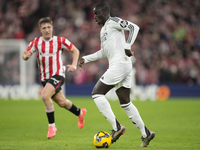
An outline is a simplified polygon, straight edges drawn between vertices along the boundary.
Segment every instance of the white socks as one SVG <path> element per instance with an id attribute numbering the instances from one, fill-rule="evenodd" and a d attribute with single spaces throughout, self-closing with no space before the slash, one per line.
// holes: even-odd
<path id="1" fill-rule="evenodd" d="M 145 131 L 145 126 L 143 120 L 142 120 L 140 115 L 137 109 L 132 103 L 132 102 L 127 103 L 129 104 L 122 104 L 120 105 L 124 110 L 127 114 L 129 118 L 133 123 L 134 124 L 135 124 L 137 128 L 141 131 L 143 137 L 146 138 L 147 136 L 146 132 Z"/>
<path id="2" fill-rule="evenodd" d="M 111 124 L 113 128 L 113 130 L 117 131 L 117 127 L 116 118 L 107 99 L 106 99 L 104 95 L 98 94 L 94 94 L 96 95 L 92 95 L 92 97 L 94 100 L 94 101 L 96 104 L 99 110 L 103 115 Z"/>
<path id="3" fill-rule="evenodd" d="M 104 95 L 98 94 L 94 94 L 96 95 L 92 95 L 92 97 L 97 106 L 99 110 L 103 115 L 111 124 L 112 125 L 114 130 L 117 131 L 117 127 L 116 118 L 107 99 L 106 99 Z M 124 110 L 127 114 L 129 118 L 141 132 L 142 135 L 145 139 L 147 136 L 145 129 L 145 126 L 143 121 L 137 109 L 132 103 L 132 102 L 127 103 L 129 104 L 122 104 L 120 105 Z"/>
<path id="4" fill-rule="evenodd" d="M 55 127 L 55 123 L 51 123 L 51 124 L 48 125 L 54 127 Z"/>

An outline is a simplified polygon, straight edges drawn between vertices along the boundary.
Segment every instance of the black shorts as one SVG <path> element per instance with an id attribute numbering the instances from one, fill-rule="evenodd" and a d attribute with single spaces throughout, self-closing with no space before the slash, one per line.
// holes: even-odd
<path id="1" fill-rule="evenodd" d="M 43 82 L 42 83 L 42 84 L 44 88 L 46 84 L 49 83 L 54 86 L 55 90 L 55 93 L 52 97 L 61 90 L 61 87 L 64 83 L 64 77 L 59 75 L 53 75 L 52 77 Z"/>

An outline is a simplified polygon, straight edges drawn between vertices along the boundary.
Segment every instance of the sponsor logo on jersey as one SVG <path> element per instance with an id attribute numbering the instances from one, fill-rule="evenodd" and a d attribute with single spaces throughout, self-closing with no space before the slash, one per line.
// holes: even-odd
<path id="1" fill-rule="evenodd" d="M 48 57 L 53 56 L 57 53 L 56 52 L 52 53 L 45 53 L 40 52 L 38 53 L 42 56 Z"/>

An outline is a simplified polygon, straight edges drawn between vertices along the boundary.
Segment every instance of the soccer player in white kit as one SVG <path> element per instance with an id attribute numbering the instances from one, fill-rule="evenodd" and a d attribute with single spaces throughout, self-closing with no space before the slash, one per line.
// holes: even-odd
<path id="1" fill-rule="evenodd" d="M 145 126 L 143 121 L 137 109 L 130 100 L 131 76 L 132 65 L 131 58 L 133 54 L 131 50 L 131 46 L 134 42 L 139 31 L 139 27 L 135 24 L 117 17 L 110 17 L 110 9 L 108 5 L 104 3 L 100 3 L 93 8 L 94 14 L 94 18 L 98 25 L 103 25 L 100 32 L 101 44 L 101 49 L 95 53 L 82 57 L 79 61 L 79 66 L 82 68 L 84 64 L 93 61 L 103 58 L 107 57 L 109 63 L 109 67 L 105 73 L 101 77 L 95 86 L 92 92 L 92 97 L 97 106 L 100 111 L 110 123 L 113 127 L 112 134 L 112 143 L 114 142 L 125 132 L 126 128 L 118 122 L 113 112 L 109 103 L 105 97 L 105 95 L 110 89 L 115 88 L 118 97 L 120 102 L 120 106 L 124 109 L 132 123 L 141 131 L 142 137 L 142 141 L 141 147 L 146 147 L 149 143 L 155 136 L 155 132 L 151 131 Z M 127 40 L 125 39 L 124 30 L 130 31 Z"/>
<path id="2" fill-rule="evenodd" d="M 55 125 L 54 112 L 54 106 L 52 100 L 56 102 L 59 106 L 68 110 L 77 116 L 78 116 L 78 127 L 81 128 L 83 127 L 85 122 L 84 117 L 86 113 L 86 109 L 84 108 L 81 109 L 75 106 L 70 100 L 66 99 L 60 87 L 64 84 L 65 72 L 67 66 L 68 68 L 67 72 L 74 72 L 77 68 L 77 64 L 79 56 L 79 51 L 70 41 L 63 37 L 53 36 L 53 22 L 50 17 L 45 17 L 40 19 L 38 23 L 42 36 L 38 37 L 31 41 L 26 51 L 23 52 L 22 57 L 24 60 L 28 60 L 32 55 L 33 53 L 37 52 L 37 58 L 38 66 L 40 73 L 40 79 L 44 88 L 42 92 L 42 98 L 45 105 L 47 117 L 48 119 L 49 125 L 47 137 L 48 139 L 53 137 L 56 135 L 57 129 Z M 68 50 L 72 53 L 73 57 L 72 64 L 65 66 L 62 61 L 61 56 L 63 50 Z"/>

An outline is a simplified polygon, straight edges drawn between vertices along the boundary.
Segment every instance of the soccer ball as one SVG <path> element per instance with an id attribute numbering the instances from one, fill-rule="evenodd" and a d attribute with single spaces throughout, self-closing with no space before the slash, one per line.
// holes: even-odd
<path id="1" fill-rule="evenodd" d="M 96 133 L 93 139 L 93 143 L 96 148 L 109 148 L 109 147 L 111 144 L 111 138 L 110 134 L 104 131 L 99 131 L 101 132 Z"/>

